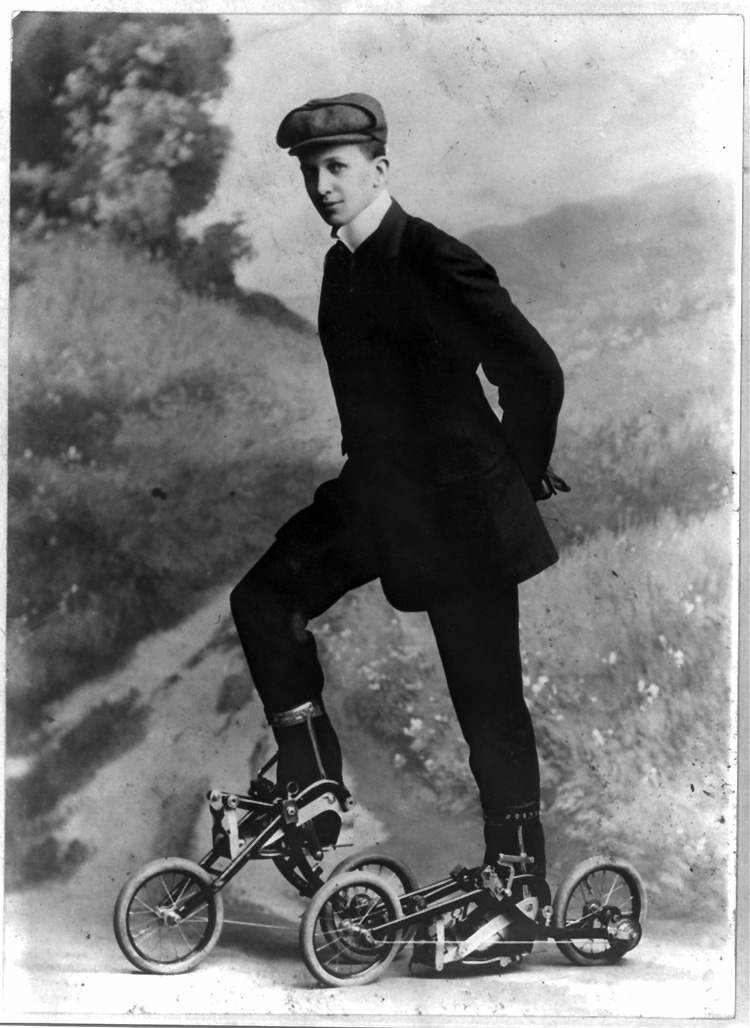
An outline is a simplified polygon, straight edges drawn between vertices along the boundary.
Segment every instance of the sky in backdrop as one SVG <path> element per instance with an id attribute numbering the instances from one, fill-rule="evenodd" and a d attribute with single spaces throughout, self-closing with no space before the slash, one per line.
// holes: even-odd
<path id="1" fill-rule="evenodd" d="M 392 193 L 406 209 L 461 237 L 477 227 L 520 221 L 564 203 L 629 192 L 635 188 L 687 174 L 737 176 L 741 167 L 742 20 L 729 15 L 317 15 L 238 15 L 227 17 L 236 44 L 229 68 L 231 81 L 216 113 L 232 130 L 234 143 L 214 202 L 203 220 L 243 216 L 257 254 L 238 276 L 243 285 L 291 299 L 317 293 L 329 235 L 304 192 L 297 162 L 274 144 L 277 126 L 287 111 L 311 98 L 360 91 L 376 95 L 384 105 L 389 124 Z"/>

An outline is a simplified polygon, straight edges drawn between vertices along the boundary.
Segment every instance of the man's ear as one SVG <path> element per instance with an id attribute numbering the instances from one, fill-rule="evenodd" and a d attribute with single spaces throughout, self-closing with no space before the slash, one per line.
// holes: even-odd
<path id="1" fill-rule="evenodd" d="M 377 174 L 376 178 L 378 184 L 385 184 L 388 179 L 390 164 L 388 157 L 382 156 L 376 159 L 376 170 Z"/>

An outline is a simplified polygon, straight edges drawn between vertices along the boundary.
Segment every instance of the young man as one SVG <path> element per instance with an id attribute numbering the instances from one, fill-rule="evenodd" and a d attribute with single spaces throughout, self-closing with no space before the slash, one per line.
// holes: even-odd
<path id="1" fill-rule="evenodd" d="M 512 303 L 492 268 L 470 248 L 426 222 L 406 214 L 387 192 L 386 121 L 381 105 L 372 96 L 357 93 L 310 101 L 285 116 L 276 142 L 298 159 L 309 198 L 337 241 L 326 257 L 319 312 L 319 330 L 341 422 L 345 462 L 338 478 L 320 485 L 311 504 L 282 526 L 273 545 L 232 592 L 231 602 L 238 633 L 280 752 L 276 779 L 282 792 L 292 780 L 302 787 L 323 776 L 341 781 L 341 749 L 322 702 L 323 675 L 307 625 L 350 590 L 378 577 L 387 598 L 398 610 L 428 612 L 485 816 L 486 863 L 525 848 L 544 892 L 545 850 L 539 815 L 539 771 L 533 727 L 523 694 L 519 637 L 518 584 L 552 565 L 558 558 L 535 503 L 561 484 L 548 470 L 563 393 L 563 375 L 553 351 Z M 499 393 L 502 422 L 488 403 L 476 372 L 480 365 Z"/>

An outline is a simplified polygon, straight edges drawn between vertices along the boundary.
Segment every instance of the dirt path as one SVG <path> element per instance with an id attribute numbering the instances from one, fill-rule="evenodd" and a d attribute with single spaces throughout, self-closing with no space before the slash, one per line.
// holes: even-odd
<path id="1" fill-rule="evenodd" d="M 145 737 L 134 747 L 100 768 L 88 784 L 62 801 L 58 809 L 60 842 L 81 841 L 91 854 L 70 879 L 7 894 L 5 908 L 6 987 L 25 969 L 74 968 L 81 971 L 128 970 L 112 936 L 111 918 L 115 897 L 127 876 L 154 857 L 176 855 L 198 858 L 208 849 L 211 824 L 204 797 L 210 787 L 244 790 L 259 762 L 272 751 L 260 704 L 253 695 L 229 614 L 226 587 L 209 596 L 199 611 L 175 628 L 143 640 L 123 669 L 84 685 L 52 709 L 54 737 L 59 738 L 102 702 L 114 703 L 132 694 L 150 711 Z M 413 813 L 384 756 L 364 738 L 355 751 L 357 766 L 347 766 L 347 781 L 353 791 L 374 798 L 384 808 L 379 815 L 359 801 L 353 818 L 357 849 L 391 842 L 383 817 L 392 822 L 389 831 L 413 829 Z M 270 914 L 296 921 L 303 903 L 270 863 L 260 862 L 236 878 L 226 892 L 227 916 L 268 922 Z M 432 830 L 421 831 L 412 848 L 419 860 L 418 874 L 443 873 L 443 859 L 457 863 L 460 844 L 438 846 L 435 817 Z M 340 848 L 323 861 L 327 870 L 353 850 Z M 360 773 L 368 779 L 358 787 Z"/>
<path id="2" fill-rule="evenodd" d="M 269 863 L 252 864 L 231 884 L 227 896 L 227 919 L 253 925 L 227 924 L 215 953 L 192 974 L 171 979 L 134 974 L 117 947 L 110 926 L 116 894 L 127 876 L 148 860 L 163 855 L 200 856 L 207 848 L 210 821 L 203 798 L 210 785 L 242 790 L 250 778 L 250 755 L 269 749 L 260 704 L 251 694 L 229 619 L 227 589 L 221 589 L 179 627 L 143 641 L 124 668 L 79 689 L 52 711 L 60 735 L 103 701 L 113 702 L 133 692 L 150 710 L 145 739 L 118 758 L 102 766 L 91 781 L 59 806 L 63 838 L 82 840 L 92 854 L 71 879 L 9 894 L 5 904 L 4 1014 L 13 1020 L 33 1020 L 36 1013 L 86 1019 L 98 1015 L 191 1017 L 209 1013 L 236 1021 L 254 1016 L 415 1014 L 437 1019 L 443 1014 L 544 1015 L 565 1009 L 567 1016 L 726 1016 L 731 1004 L 733 966 L 726 942 L 717 933 L 681 925 L 655 926 L 632 957 L 616 968 L 589 970 L 568 965 L 555 949 L 538 948 L 522 967 L 504 975 L 448 979 L 412 978 L 403 959 L 379 982 L 363 989 L 317 989 L 299 959 L 297 933 L 303 903 Z M 365 734 L 349 752 L 348 781 L 358 801 L 354 830 L 357 850 L 377 844 L 408 861 L 421 882 L 440 876 L 457 863 L 476 859 L 478 826 L 452 817 L 449 830 L 428 794 L 405 788 L 386 756 Z M 420 634 L 419 621 L 404 615 L 404 631 Z M 352 850 L 326 856 L 327 870 Z"/>
<path id="3" fill-rule="evenodd" d="M 583 968 L 571 965 L 554 949 L 539 947 L 519 966 L 500 975 L 438 978 L 426 972 L 417 977 L 409 974 L 408 954 L 399 958 L 379 981 L 357 988 L 329 989 L 316 986 L 298 956 L 296 923 L 289 923 L 276 933 L 260 929 L 225 929 L 224 939 L 203 965 L 186 976 L 158 977 L 136 974 L 109 952 L 100 954 L 98 969 L 81 970 L 81 946 L 57 945 L 54 954 L 14 969 L 6 981 L 5 1016 L 39 1017 L 48 1014 L 68 1014 L 81 1020 L 115 1016 L 138 1023 L 147 1017 L 175 1019 L 179 1023 L 204 1023 L 207 1016 L 225 1023 L 261 1023 L 261 1019 L 277 1018 L 273 1023 L 291 1024 L 299 1018 L 318 1020 L 337 1015 L 372 1019 L 395 1014 L 400 1024 L 410 1017 L 428 1018 L 431 1025 L 466 1014 L 512 1019 L 535 1017 L 535 1024 L 559 1024 L 578 1017 L 618 1018 L 667 1017 L 672 1027 L 684 1019 L 697 1028 L 700 1018 L 731 1017 L 733 1006 L 733 971 L 711 932 L 673 922 L 650 927 L 637 951 L 615 967 Z"/>

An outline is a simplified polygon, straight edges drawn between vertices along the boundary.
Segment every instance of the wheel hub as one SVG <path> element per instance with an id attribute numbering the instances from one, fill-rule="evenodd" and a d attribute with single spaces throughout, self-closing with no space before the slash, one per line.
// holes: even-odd
<path id="1" fill-rule="evenodd" d="M 372 902 L 370 897 L 363 893 L 357 893 L 352 899 L 349 906 L 350 913 L 352 917 L 364 916 L 367 912 Z"/>
<path id="2" fill-rule="evenodd" d="M 640 924 L 634 917 L 628 916 L 623 916 L 612 920 L 608 927 L 608 932 L 613 946 L 621 950 L 626 951 L 633 949 L 639 943 L 642 933 Z"/>
<path id="3" fill-rule="evenodd" d="M 163 923 L 168 926 L 174 926 L 180 923 L 182 918 L 173 907 L 167 908 L 163 908 L 158 908 L 157 913 Z"/>

